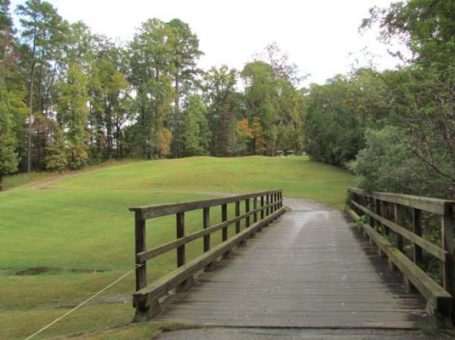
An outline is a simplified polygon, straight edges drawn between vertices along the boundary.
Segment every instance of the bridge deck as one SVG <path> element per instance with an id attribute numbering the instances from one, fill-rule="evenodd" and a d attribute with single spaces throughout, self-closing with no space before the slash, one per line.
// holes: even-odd
<path id="1" fill-rule="evenodd" d="M 348 226 L 341 213 L 317 204 L 289 198 L 285 204 L 294 208 L 249 241 L 248 247 L 238 251 L 233 258 L 223 261 L 215 271 L 200 275 L 196 284 L 189 292 L 176 295 L 160 317 L 162 319 L 206 325 L 256 327 L 384 328 L 418 328 L 431 319 L 425 312 L 425 303 L 417 294 L 407 294 L 400 274 L 388 270 L 384 261 L 369 244 Z"/>

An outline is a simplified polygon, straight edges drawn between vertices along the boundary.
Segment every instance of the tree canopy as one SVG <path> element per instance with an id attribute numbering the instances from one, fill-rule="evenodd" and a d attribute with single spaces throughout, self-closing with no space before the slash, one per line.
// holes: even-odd
<path id="1" fill-rule="evenodd" d="M 388 8 L 371 8 L 370 16 L 360 23 L 363 30 L 378 23 L 384 41 L 397 38 L 405 42 L 411 54 L 400 51 L 394 54 L 406 59 L 403 67 L 380 72 L 371 68 L 354 69 L 348 74 L 334 76 L 325 83 L 301 87 L 302 75 L 276 43 L 269 44 L 239 71 L 225 65 L 203 70 L 197 66 L 202 54 L 197 36 L 188 23 L 175 18 L 167 22 L 154 17 L 142 23 L 131 41 L 121 44 L 101 35 L 93 34 L 83 22 L 69 23 L 46 0 L 29 0 L 16 8 L 20 27 L 13 26 L 9 0 L 1 0 L 0 9 L 0 177 L 17 171 L 77 169 L 113 158 L 137 157 L 146 159 L 203 155 L 228 156 L 255 154 L 272 156 L 282 150 L 305 151 L 314 160 L 349 168 L 357 174 L 361 185 L 371 190 L 388 190 L 450 197 L 455 191 L 455 91 L 455 4 L 451 1 L 408 0 L 395 2 Z"/>

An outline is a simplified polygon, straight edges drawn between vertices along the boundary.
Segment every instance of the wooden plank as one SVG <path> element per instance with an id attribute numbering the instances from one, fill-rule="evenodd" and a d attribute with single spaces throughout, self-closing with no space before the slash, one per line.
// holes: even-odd
<path id="1" fill-rule="evenodd" d="M 176 216 L 176 239 L 184 238 L 185 234 L 185 233 L 184 213 L 177 213 Z M 177 247 L 177 267 L 182 267 L 185 263 L 185 244 L 183 244 Z"/>
<path id="2" fill-rule="evenodd" d="M 367 248 L 365 242 L 354 229 L 347 226 L 340 212 L 328 209 L 312 208 L 291 202 L 294 210 L 286 214 L 264 232 L 259 234 L 249 246 L 238 251 L 235 257 L 220 262 L 215 271 L 198 276 L 196 287 L 187 293 L 177 296 L 158 319 L 167 321 L 178 320 L 200 325 L 282 327 L 347 327 L 354 328 L 369 327 L 380 328 L 402 327 L 419 328 L 430 320 L 425 310 L 425 301 L 419 295 L 406 293 L 400 273 L 388 271 L 386 261 L 382 260 L 371 247 Z"/>
<path id="3" fill-rule="evenodd" d="M 356 202 L 352 201 L 351 203 L 360 210 L 366 214 L 379 221 L 388 227 L 396 233 L 401 235 L 413 243 L 418 245 L 434 256 L 444 262 L 446 252 L 442 249 L 433 244 L 420 236 L 416 235 L 395 223 L 388 220 L 374 213 L 370 210 L 362 206 Z"/>
<path id="4" fill-rule="evenodd" d="M 249 237 L 260 228 L 277 216 L 282 215 L 285 211 L 284 207 L 274 214 L 260 221 L 239 233 L 226 242 L 224 242 L 213 248 L 209 251 L 197 257 L 191 261 L 147 286 L 137 291 L 133 295 L 133 306 L 141 310 L 147 310 L 147 306 L 151 305 L 155 301 L 186 280 L 212 262 L 224 254 L 242 241 Z"/>
<path id="5" fill-rule="evenodd" d="M 142 218 L 140 213 L 135 212 L 135 249 L 136 253 L 140 253 L 146 249 L 146 222 Z M 135 271 L 136 281 L 136 290 L 139 290 L 143 288 L 147 285 L 147 269 L 145 260 L 139 259 L 136 256 L 136 267 Z"/>
<path id="6" fill-rule="evenodd" d="M 225 204 L 233 203 L 239 200 L 244 200 L 248 198 L 261 197 L 259 196 L 269 194 L 277 190 L 272 191 L 267 191 L 240 195 L 214 199 L 193 201 L 160 205 L 142 206 L 129 208 L 130 211 L 138 211 L 141 215 L 144 220 L 148 219 L 163 216 L 171 215 L 176 214 L 180 212 L 185 212 L 204 208 L 209 207 L 217 206 Z"/>
<path id="7" fill-rule="evenodd" d="M 440 215 L 444 215 L 444 207 L 446 204 L 451 205 L 455 205 L 455 201 L 417 196 L 400 194 L 389 193 L 379 192 L 367 193 L 366 191 L 356 188 L 351 187 L 347 191 L 363 196 L 370 197 L 384 201 L 422 210 Z"/>

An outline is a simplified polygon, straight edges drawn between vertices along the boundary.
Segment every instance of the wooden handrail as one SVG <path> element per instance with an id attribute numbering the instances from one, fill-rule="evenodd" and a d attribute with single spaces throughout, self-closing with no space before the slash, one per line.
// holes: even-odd
<path id="1" fill-rule="evenodd" d="M 220 256 L 229 251 L 234 247 L 240 244 L 244 244 L 247 238 L 285 212 L 281 190 L 274 190 L 207 200 L 158 205 L 135 207 L 129 209 L 135 213 L 136 253 L 135 257 L 136 267 L 136 291 L 133 296 L 133 305 L 136 309 L 135 320 L 148 319 L 160 311 L 158 299 L 167 294 L 171 289 L 188 286 L 192 279 L 192 274 L 209 266 Z M 176 215 L 176 239 L 149 250 L 146 247 L 146 220 L 167 215 Z M 147 283 L 147 261 L 175 249 L 177 253 L 177 269 L 165 277 L 149 285 Z M 202 209 L 202 229 L 187 235 L 185 233 L 185 212 Z M 203 254 L 197 258 L 187 263 L 185 245 L 203 237 Z M 210 209 L 217 206 L 221 207 L 221 222 L 210 226 Z M 220 229 L 222 233 L 222 243 L 211 250 L 210 235 Z M 231 202 L 235 204 L 235 218 L 228 219 L 228 206 Z M 228 239 L 228 229 L 229 225 L 235 225 L 235 235 Z M 245 205 L 245 212 L 240 215 L 240 207 L 242 201 Z M 241 220 L 245 220 L 245 230 L 241 230 Z M 249 206 L 252 199 L 253 209 Z"/>
<path id="2" fill-rule="evenodd" d="M 270 195 L 274 193 L 282 193 L 281 189 L 280 190 L 266 191 L 226 197 L 213 199 L 194 201 L 175 203 L 160 205 L 141 206 L 129 208 L 129 210 L 140 213 L 142 219 L 146 220 L 152 218 L 175 214 L 181 212 L 185 212 L 222 205 L 253 198 Z"/>
<path id="3" fill-rule="evenodd" d="M 354 206 L 369 216 L 373 217 L 377 221 L 381 223 L 389 228 L 398 234 L 404 237 L 411 242 L 420 247 L 440 260 L 444 262 L 447 251 L 444 250 L 423 238 L 411 232 L 399 225 L 395 223 L 390 221 L 366 208 L 354 201 L 350 201 Z"/>
<path id="4" fill-rule="evenodd" d="M 454 244 L 453 231 L 455 219 L 454 215 L 455 201 L 449 200 L 381 192 L 368 192 L 355 188 L 348 188 L 348 212 L 354 220 L 359 221 L 365 233 L 380 248 L 380 253 L 386 255 L 391 263 L 402 271 L 408 286 L 413 286 L 424 296 L 435 313 L 443 314 L 448 320 L 454 316 L 455 306 Z M 442 241 L 439 246 L 422 237 L 422 231 L 421 210 L 440 216 Z M 422 250 L 441 261 L 442 271 L 442 287 L 422 270 Z M 405 208 L 411 209 L 412 221 L 411 230 L 405 228 L 401 211 Z M 404 249 L 404 238 L 413 244 L 413 253 L 411 259 L 406 256 Z M 393 222 L 384 212 L 384 203 L 393 205 L 394 211 Z M 393 247 L 389 239 L 390 231 L 397 235 L 397 244 Z M 361 214 L 368 217 L 369 223 L 361 218 Z"/>
<path id="5" fill-rule="evenodd" d="M 136 254 L 138 261 L 145 261 L 169 251 L 175 249 L 180 246 L 198 239 L 215 232 L 230 225 L 241 221 L 242 219 L 247 218 L 255 213 L 267 208 L 267 205 L 262 208 L 256 209 L 237 217 L 203 229 L 199 231 L 190 234 L 177 239 L 178 240 L 172 241 L 167 243 L 150 250 Z"/>
<path id="6" fill-rule="evenodd" d="M 361 189 L 351 187 L 348 190 L 348 192 L 362 196 L 380 200 L 380 201 L 403 205 L 408 207 L 425 211 L 439 215 L 445 215 L 445 206 L 455 206 L 455 201 L 442 199 L 401 194 L 382 192 L 368 192 Z"/>

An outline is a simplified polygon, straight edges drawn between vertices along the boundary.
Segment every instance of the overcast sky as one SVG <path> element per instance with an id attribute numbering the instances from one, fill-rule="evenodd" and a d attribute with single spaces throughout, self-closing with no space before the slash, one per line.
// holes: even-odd
<path id="1" fill-rule="evenodd" d="M 213 65 L 219 66 L 224 64 L 241 70 L 244 64 L 249 61 L 268 44 L 274 42 L 289 55 L 289 59 L 299 67 L 301 74 L 310 74 L 307 82 L 322 83 L 336 74 L 349 72 L 354 64 L 366 66 L 373 57 L 373 63 L 378 69 L 393 68 L 398 61 L 388 55 L 386 46 L 377 41 L 378 32 L 374 30 L 362 35 L 357 32 L 362 19 L 368 16 L 368 9 L 373 6 L 386 7 L 393 1 L 387 0 L 199 0 L 50 0 L 64 18 L 71 22 L 82 20 L 96 33 L 101 33 L 120 40 L 130 40 L 133 36 L 136 28 L 146 19 L 155 17 L 165 21 L 178 18 L 189 24 L 193 32 L 199 37 L 201 50 L 206 54 L 200 59 L 200 66 L 206 69 Z M 12 10 L 19 3 L 25 2 L 20 0 L 12 0 Z M 365 48 L 369 53 L 365 57 Z"/>

